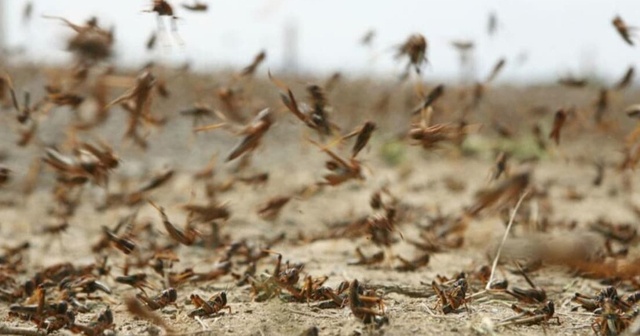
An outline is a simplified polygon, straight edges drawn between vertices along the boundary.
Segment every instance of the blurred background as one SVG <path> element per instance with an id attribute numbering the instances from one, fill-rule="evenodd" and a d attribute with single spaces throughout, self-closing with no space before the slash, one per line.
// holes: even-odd
<path id="1" fill-rule="evenodd" d="M 65 49 L 65 41 L 72 31 L 58 20 L 44 19 L 43 15 L 62 16 L 73 22 L 81 23 L 91 16 L 97 16 L 102 27 L 114 26 L 116 35 L 116 64 L 137 67 L 151 60 L 178 65 L 189 62 L 194 70 L 216 70 L 247 65 L 260 50 L 267 50 L 267 68 L 296 72 L 324 74 L 336 71 L 354 75 L 369 76 L 395 75 L 403 71 L 404 63 L 393 61 L 394 48 L 413 33 L 422 33 L 428 40 L 428 56 L 430 63 L 424 74 L 426 80 L 456 80 L 460 74 L 459 56 L 451 41 L 473 42 L 474 46 L 467 71 L 485 75 L 500 57 L 508 61 L 499 81 L 514 82 L 552 81 L 566 75 L 598 77 L 608 80 L 619 78 L 630 65 L 637 65 L 640 56 L 638 49 L 624 43 L 610 22 L 618 13 L 631 26 L 640 24 L 640 1 L 565 0 L 561 2 L 550 0 L 486 0 L 429 1 L 411 0 L 385 1 L 283 0 L 204 1 L 209 7 L 207 12 L 188 11 L 180 6 L 193 0 L 171 1 L 178 17 L 178 32 L 185 43 L 181 44 L 166 35 L 152 52 L 145 49 L 145 42 L 157 27 L 156 14 L 143 12 L 151 7 L 151 0 L 120 0 L 98 1 L 70 0 L 46 1 L 11 0 L 0 2 L 2 13 L 2 45 L 15 62 L 63 63 L 72 57 Z M 489 34 L 489 23 L 492 12 L 496 20 L 495 33 Z M 27 3 L 32 3 L 32 14 L 28 21 L 23 14 Z M 374 32 L 369 46 L 360 42 L 367 32 Z"/>

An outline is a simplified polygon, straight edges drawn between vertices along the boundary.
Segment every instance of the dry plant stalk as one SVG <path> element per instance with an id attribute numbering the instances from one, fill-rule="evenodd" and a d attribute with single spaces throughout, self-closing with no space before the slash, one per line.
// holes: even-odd
<path id="1" fill-rule="evenodd" d="M 508 236 L 514 221 L 515 221 L 515 217 L 520 206 L 522 202 L 527 195 L 529 191 L 525 191 L 520 197 L 513 210 L 510 217 L 509 222 L 505 231 L 504 235 L 493 262 L 489 279 L 485 288 L 487 290 L 491 289 L 491 284 L 493 283 L 495 271 L 503 248 Z"/>

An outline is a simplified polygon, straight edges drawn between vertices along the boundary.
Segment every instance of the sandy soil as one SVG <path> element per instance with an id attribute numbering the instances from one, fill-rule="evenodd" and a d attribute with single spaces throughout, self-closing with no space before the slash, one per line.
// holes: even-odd
<path id="1" fill-rule="evenodd" d="M 498 140 L 488 127 L 466 141 L 475 148 L 473 156 L 464 156 L 455 147 L 428 151 L 399 142 L 403 157 L 397 165 L 390 165 L 380 151 L 407 122 L 405 117 L 381 116 L 381 128 L 362 155 L 366 180 L 323 189 L 309 197 L 294 197 L 273 222 L 258 217 L 256 209 L 270 197 L 289 194 L 322 180 L 326 156 L 302 139 L 309 134 L 287 113 L 282 112 L 273 92 L 255 99 L 278 111 L 277 122 L 253 155 L 250 166 L 236 176 L 269 171 L 269 181 L 261 187 L 236 183 L 228 190 L 218 192 L 218 199 L 227 204 L 232 216 L 221 224 L 221 232 L 232 241 L 246 240 L 257 245 L 284 232 L 286 239 L 270 248 L 292 263 L 304 263 L 304 275 L 329 277 L 325 285 L 335 288 L 341 281 L 357 279 L 383 296 L 389 324 L 377 330 L 356 319 L 348 309 L 318 309 L 315 303 L 291 303 L 279 298 L 255 303 L 249 285 L 239 286 L 230 274 L 216 280 L 179 286 L 177 304 L 158 311 L 177 333 L 190 334 L 282 335 L 300 333 L 315 325 L 322 335 L 381 334 L 392 335 L 529 334 L 589 335 L 594 316 L 571 301 L 575 292 L 594 294 L 604 286 L 597 281 L 578 277 L 564 268 L 544 268 L 530 274 L 536 286 L 546 289 L 549 301 L 553 299 L 561 325 L 552 322 L 534 325 L 496 326 L 500 321 L 517 314 L 509 306 L 517 300 L 503 295 L 487 296 L 468 302 L 468 309 L 445 315 L 437 308 L 430 284 L 439 275 L 450 277 L 463 270 L 469 274 L 490 262 L 489 257 L 505 230 L 504 220 L 494 210 L 470 221 L 463 247 L 432 254 L 429 264 L 412 272 L 397 272 L 395 254 L 410 260 L 421 253 L 408 242 L 416 239 L 429 218 L 440 213 L 457 217 L 474 202 L 474 193 L 488 186 L 496 148 L 501 143 L 517 144 L 518 140 Z M 134 211 L 126 206 L 97 212 L 104 188 L 92 185 L 84 186 L 83 200 L 66 231 L 56 236 L 41 234 L 44 226 L 55 221 L 48 213 L 53 205 L 51 186 L 56 174 L 45 166 L 35 193 L 25 198 L 20 190 L 32 159 L 42 157 L 45 145 L 61 143 L 71 112 L 56 109 L 39 135 L 41 143 L 21 150 L 13 145 L 15 137 L 10 126 L 1 128 L 0 148 L 7 156 L 3 163 L 14 171 L 13 179 L 0 192 L 0 243 L 10 247 L 27 240 L 31 245 L 23 257 L 24 272 L 15 275 L 19 283 L 33 276 L 37 270 L 63 261 L 85 266 L 97 260 L 90 247 L 101 237 L 101 226 L 114 227 L 118 220 Z M 169 124 L 149 131 L 150 148 L 145 152 L 122 140 L 124 112 L 115 109 L 109 122 L 93 132 L 79 133 L 85 139 L 101 137 L 112 143 L 122 161 L 110 180 L 109 190 L 113 192 L 144 179 L 152 173 L 170 167 L 177 173 L 166 185 L 149 193 L 148 198 L 165 207 L 172 222 L 182 224 L 187 216 L 180 204 L 204 201 L 204 183 L 191 175 L 203 167 L 213 153 L 219 153 L 214 182 L 221 183 L 233 176 L 236 163 L 222 164 L 223 158 L 236 141 L 236 137 L 223 131 L 199 135 L 190 133 L 191 121 L 176 112 L 192 103 L 191 93 L 180 94 L 180 83 L 173 86 L 174 98 L 154 103 L 159 113 L 171 117 Z M 534 165 L 532 185 L 547 191 L 552 209 L 545 213 L 555 223 L 577 221 L 574 232 L 558 227 L 545 235 L 570 240 L 587 231 L 588 224 L 602 217 L 615 222 L 638 222 L 628 204 L 637 202 L 637 182 L 614 170 L 621 158 L 619 140 L 622 130 L 612 135 L 584 133 L 572 123 L 561 147 L 552 146 Z M 335 223 L 373 214 L 368 202 L 372 193 L 385 185 L 408 211 L 398 228 L 405 238 L 394 232 L 397 242 L 390 247 L 377 247 L 369 237 L 301 241 L 300 234 L 309 237 L 325 234 Z M 116 334 L 155 334 L 162 331 L 147 322 L 131 317 L 122 301 L 138 291 L 114 281 L 126 259 L 117 249 L 108 249 L 111 274 L 100 279 L 112 289 L 112 295 L 101 294 L 102 300 L 88 301 L 92 312 L 78 315 L 77 321 L 88 322 L 109 304 L 115 315 Z M 175 250 L 180 260 L 172 266 L 176 272 L 192 267 L 196 272 L 208 272 L 223 255 L 226 247 L 214 248 L 178 246 Z M 491 92 L 485 109 L 515 110 L 516 103 L 531 106 L 532 97 L 543 97 L 550 92 L 542 88 L 503 88 Z M 205 319 L 203 325 L 186 315 L 193 307 L 188 298 L 192 292 L 207 297 L 225 290 L 232 312 Z M 156 210 L 144 202 L 138 208 L 137 222 L 150 222 L 158 245 L 171 242 Z M 367 256 L 384 249 L 387 258 L 376 266 L 347 265 L 355 256 L 355 247 L 361 247 Z M 504 254 L 517 253 L 520 242 L 540 233 L 517 223 Z M 524 278 L 509 271 L 510 263 L 498 267 L 498 278 L 506 278 L 511 286 L 527 288 Z M 158 293 L 164 286 L 163 278 L 149 268 L 130 271 L 148 273 L 151 293 Z M 8 316 L 9 303 L 1 302 L 0 315 L 6 325 L 30 327 L 34 324 Z M 596 173 L 591 162 L 598 157 L 605 161 L 605 177 L 602 186 L 591 185 Z M 347 114 L 338 117 L 342 125 L 357 125 L 367 117 Z M 275 255 L 259 261 L 258 273 L 274 270 Z M 347 106 L 354 103 L 338 91 L 330 97 L 335 106 Z M 393 286 L 408 288 L 425 296 L 416 298 L 394 292 Z M 567 89 L 561 101 L 586 101 L 575 92 Z M 548 113 L 536 120 L 548 126 L 552 115 Z M 478 284 L 471 284 L 469 296 L 482 290 Z M 633 289 L 626 283 L 619 287 L 623 294 Z M 453 190 L 446 181 L 458 182 L 460 190 Z M 509 161 L 513 170 L 519 165 L 517 157 Z M 244 265 L 233 265 L 233 272 L 242 272 Z M 516 91 L 524 101 L 512 101 Z M 28 76 L 16 82 L 31 83 Z M 633 245 L 630 254 L 638 253 Z"/>

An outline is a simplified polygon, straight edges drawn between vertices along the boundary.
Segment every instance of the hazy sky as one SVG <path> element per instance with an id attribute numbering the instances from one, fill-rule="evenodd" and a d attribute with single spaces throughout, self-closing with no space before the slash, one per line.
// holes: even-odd
<path id="1" fill-rule="evenodd" d="M 34 0 L 34 12 L 31 22 L 25 25 L 20 21 L 25 0 L 0 0 L 4 2 L 6 39 L 9 46 L 24 46 L 31 59 L 53 61 L 65 60 L 69 54 L 63 49 L 70 30 L 57 21 L 42 18 L 42 14 L 63 16 L 74 22 L 80 22 L 95 14 L 104 26 L 116 26 L 116 61 L 136 66 L 152 59 L 181 63 L 190 60 L 195 68 L 245 66 L 261 48 L 267 50 L 267 67 L 278 70 L 283 66 L 284 32 L 287 25 L 297 26 L 299 66 L 303 70 L 325 73 L 336 71 L 361 74 L 400 74 L 404 64 L 394 61 L 392 48 L 403 41 L 412 33 L 422 33 L 429 40 L 428 55 L 431 64 L 425 71 L 425 78 L 457 78 L 459 57 L 449 43 L 456 38 L 476 41 L 477 74 L 483 78 L 499 57 L 506 57 L 507 63 L 501 80 L 518 80 L 552 78 L 571 72 L 576 74 L 598 71 L 612 79 L 621 76 L 629 65 L 639 65 L 640 48 L 627 46 L 613 28 L 610 20 L 619 13 L 628 24 L 640 26 L 640 1 L 572 0 L 478 0 L 438 1 L 402 0 L 387 1 L 301 0 L 202 0 L 210 5 L 207 13 L 188 12 L 180 7 L 181 1 L 171 1 L 179 17 L 179 33 L 185 43 L 181 47 L 168 41 L 154 52 L 147 52 L 144 47 L 146 39 L 157 26 L 155 14 L 142 12 L 150 6 L 152 0 Z M 491 39 L 487 34 L 487 18 L 490 11 L 496 11 L 499 22 L 499 32 Z M 376 31 L 373 50 L 361 46 L 358 41 L 370 28 Z M 526 63 L 518 64 L 517 57 L 527 54 Z"/>

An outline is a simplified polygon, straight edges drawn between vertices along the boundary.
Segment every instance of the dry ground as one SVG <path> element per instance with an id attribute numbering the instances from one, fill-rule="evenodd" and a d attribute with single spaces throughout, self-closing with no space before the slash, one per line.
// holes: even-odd
<path id="1" fill-rule="evenodd" d="M 321 310 L 305 303 L 289 303 L 276 298 L 266 302 L 252 302 L 249 286 L 238 287 L 230 276 L 195 285 L 188 284 L 178 288 L 178 306 L 162 309 L 162 315 L 178 333 L 197 333 L 204 328 L 186 314 L 192 308 L 187 297 L 194 292 L 207 296 L 226 290 L 232 312 L 204 320 L 207 330 L 203 334 L 271 335 L 298 334 L 312 326 L 318 326 L 321 335 L 346 335 L 364 333 L 395 335 L 424 334 L 536 334 L 589 335 L 594 316 L 576 307 L 570 300 L 575 292 L 591 294 L 604 287 L 598 281 L 575 277 L 568 270 L 545 268 L 532 274 L 535 284 L 547 290 L 562 324 L 494 327 L 496 322 L 516 314 L 508 307 L 516 301 L 501 296 L 470 301 L 468 310 L 446 315 L 435 309 L 436 297 L 414 298 L 391 292 L 388 286 L 401 286 L 428 293 L 436 275 L 452 276 L 459 271 L 472 271 L 490 263 L 487 256 L 504 233 L 504 221 L 493 212 L 471 222 L 463 248 L 432 255 L 429 265 L 414 272 L 402 273 L 392 270 L 397 261 L 389 260 L 375 266 L 348 266 L 347 261 L 355 257 L 354 249 L 359 246 L 368 254 L 380 250 L 368 238 L 322 240 L 303 244 L 297 239 L 300 232 L 308 236 L 326 232 L 333 223 L 370 214 L 369 199 L 372 192 L 385 184 L 411 211 L 411 216 L 398 227 L 405 237 L 386 252 L 410 258 L 420 253 L 405 241 L 417 236 L 427 217 L 438 213 L 457 215 L 474 201 L 474 193 L 487 186 L 497 147 L 514 148 L 512 167 L 531 153 L 528 123 L 538 122 L 548 129 L 555 107 L 575 104 L 588 111 L 596 89 L 572 90 L 555 87 L 493 88 L 474 121 L 489 123 L 497 118 L 523 135 L 511 140 L 500 140 L 488 126 L 465 143 L 472 155 L 464 155 L 453 147 L 428 152 L 391 139 L 408 125 L 407 106 L 414 103 L 410 87 L 396 92 L 388 109 L 378 116 L 367 112 L 368 102 L 388 85 L 368 81 L 363 90 L 360 82 L 346 82 L 329 97 L 339 124 L 348 129 L 368 118 L 376 118 L 381 128 L 361 157 L 367 167 L 366 180 L 324 189 L 309 199 L 295 198 L 285 207 L 277 220 L 269 223 L 256 215 L 256 207 L 270 197 L 291 192 L 321 180 L 325 156 L 302 139 L 307 132 L 289 114 L 278 112 L 277 123 L 254 154 L 247 173 L 268 171 L 271 177 L 265 186 L 236 185 L 218 197 L 227 202 L 232 214 L 221 230 L 235 241 L 243 239 L 258 242 L 285 232 L 286 240 L 272 248 L 290 261 L 305 263 L 304 274 L 329 277 L 327 284 L 332 287 L 344 280 L 358 279 L 368 285 L 382 289 L 390 324 L 374 331 L 353 317 L 349 309 Z M 32 158 L 42 157 L 44 145 L 61 143 L 71 112 L 55 109 L 39 135 L 43 144 L 20 149 L 13 145 L 15 138 L 9 120 L 1 125 L 0 148 L 6 155 L 4 163 L 15 172 L 13 180 L 0 191 L 0 243 L 9 247 L 26 240 L 32 244 L 24 260 L 26 271 L 17 278 L 22 281 L 43 267 L 68 260 L 80 266 L 96 261 L 90 247 L 99 237 L 102 226 L 113 227 L 120 217 L 130 213 L 131 209 L 119 208 L 102 212 L 94 210 L 102 191 L 100 187 L 86 186 L 84 203 L 69 221 L 71 227 L 57 238 L 40 234 L 43 225 L 52 221 L 48 213 L 52 201 L 50 193 L 54 172 L 44 167 L 38 189 L 26 199 L 21 195 L 21 184 Z M 535 164 L 532 184 L 546 188 L 553 208 L 550 218 L 560 222 L 578 221 L 576 231 L 555 230 L 556 239 L 575 239 L 595 219 L 638 222 L 627 204 L 637 202 L 637 182 L 614 169 L 622 158 L 620 139 L 629 126 L 607 133 L 573 124 L 567 126 L 566 140 L 558 147 L 551 145 Z M 195 98 L 186 84 L 203 83 L 215 88 L 217 77 L 178 78 L 176 84 L 170 83 L 171 99 L 154 103 L 158 112 L 171 118 L 163 129 L 150 129 L 151 148 L 145 152 L 122 140 L 123 111 L 115 109 L 108 124 L 80 136 L 108 138 L 123 161 L 114 173 L 111 188 L 118 189 L 118 181 L 125 178 L 136 181 L 163 167 L 174 167 L 177 175 L 166 185 L 148 196 L 166 208 L 170 219 L 181 224 L 186 216 L 177 205 L 204 198 L 202 182 L 194 180 L 190 175 L 205 165 L 213 153 L 220 154 L 214 180 L 223 181 L 231 175 L 234 164 L 223 164 L 222 159 L 237 139 L 225 132 L 197 135 L 190 133 L 191 121 L 177 114 L 178 110 L 190 106 Z M 129 316 L 121 300 L 136 291 L 103 277 L 115 293 L 103 296 L 105 302 L 94 301 L 92 313 L 79 315 L 79 321 L 89 321 L 109 303 L 116 316 L 116 334 L 154 334 L 158 329 Z M 180 246 L 177 250 L 180 260 L 173 269 L 192 267 L 197 271 L 207 271 L 224 250 Z M 272 87 L 262 81 L 248 92 L 257 96 L 252 104 L 282 110 Z M 155 209 L 143 203 L 137 219 L 151 221 L 160 240 L 169 241 Z M 595 170 L 591 162 L 601 158 L 606 164 L 604 185 L 592 186 Z M 501 265 L 498 276 L 507 278 L 511 286 L 526 287 L 524 280 Z M 39 76 L 28 72 L 15 81 L 37 92 Z M 2 322 L 14 326 L 32 326 L 7 315 L 9 303 L 0 303 Z M 399 146 L 398 162 L 390 164 L 381 150 L 390 143 Z M 124 258 L 117 250 L 111 250 L 112 273 L 119 276 Z M 631 92 L 619 95 L 610 113 L 619 115 L 621 107 L 630 102 Z M 511 242 L 538 234 L 517 225 Z M 444 112 L 456 105 L 456 94 L 451 92 L 440 106 Z M 258 272 L 273 269 L 275 258 L 269 257 L 258 263 Z M 537 116 L 517 117 L 540 105 L 548 110 Z M 445 180 L 459 181 L 463 190 L 451 191 Z M 146 269 L 158 292 L 163 280 Z M 585 198 L 571 201 L 566 194 L 572 189 Z M 505 254 L 518 250 L 512 242 Z M 10 119 L 5 108 L 3 120 Z"/>

